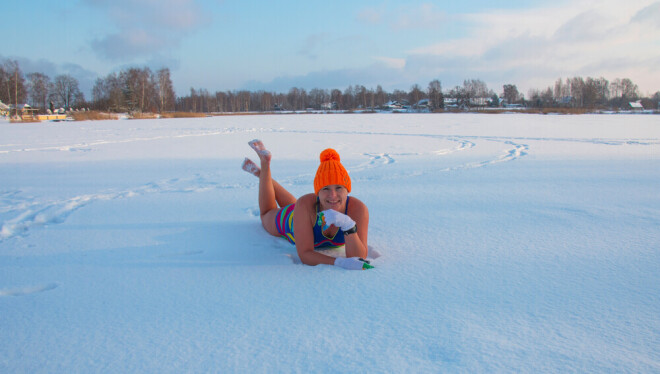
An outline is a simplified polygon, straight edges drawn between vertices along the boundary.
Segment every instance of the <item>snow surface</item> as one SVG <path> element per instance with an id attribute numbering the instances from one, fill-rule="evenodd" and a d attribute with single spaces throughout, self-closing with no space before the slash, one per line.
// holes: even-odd
<path id="1" fill-rule="evenodd" d="M 551 372 L 660 372 L 660 117 L 636 115 L 547 116 L 520 114 L 314 114 L 304 115 L 230 116 L 212 118 L 15 124 L 0 121 L 0 373 L 141 372 Z M 321 149 L 337 148 L 353 180 L 353 193 L 369 206 L 371 218 L 369 239 L 375 270 L 347 271 L 333 266 L 301 266 L 293 246 L 262 231 L 258 215 L 256 178 L 240 169 L 244 157 L 257 158 L 246 142 L 259 137 L 273 153 L 273 176 L 297 196 L 310 192 Z"/>

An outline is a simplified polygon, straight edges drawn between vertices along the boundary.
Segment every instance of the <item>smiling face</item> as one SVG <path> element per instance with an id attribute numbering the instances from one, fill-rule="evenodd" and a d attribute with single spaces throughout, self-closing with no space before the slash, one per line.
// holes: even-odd
<path id="1" fill-rule="evenodd" d="M 329 185 L 324 187 L 319 190 L 318 194 L 320 205 L 320 210 L 332 209 L 339 212 L 343 213 L 345 209 L 345 205 L 348 193 L 348 190 L 344 186 L 340 185 Z"/>

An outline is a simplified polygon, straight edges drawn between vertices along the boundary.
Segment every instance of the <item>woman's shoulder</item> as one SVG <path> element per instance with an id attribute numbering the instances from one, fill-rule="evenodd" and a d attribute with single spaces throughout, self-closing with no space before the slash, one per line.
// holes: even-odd
<path id="1" fill-rule="evenodd" d="M 313 206 L 316 202 L 316 195 L 312 193 L 300 196 L 296 202 L 296 205 L 307 206 Z"/>
<path id="2" fill-rule="evenodd" d="M 349 212 L 352 211 L 368 211 L 366 204 L 357 198 L 353 196 L 351 196 L 349 200 L 349 206 L 348 208 Z"/>

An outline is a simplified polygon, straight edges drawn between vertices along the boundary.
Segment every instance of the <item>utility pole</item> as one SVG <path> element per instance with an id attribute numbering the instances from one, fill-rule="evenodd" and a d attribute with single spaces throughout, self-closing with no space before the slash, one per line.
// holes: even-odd
<path id="1" fill-rule="evenodd" d="M 18 116 L 18 102 L 17 98 L 18 82 L 18 69 L 15 69 L 15 108 L 17 118 Z"/>

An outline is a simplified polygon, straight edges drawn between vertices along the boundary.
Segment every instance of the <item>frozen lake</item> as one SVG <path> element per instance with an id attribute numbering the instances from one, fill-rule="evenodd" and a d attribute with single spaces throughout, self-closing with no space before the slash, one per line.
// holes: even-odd
<path id="1" fill-rule="evenodd" d="M 0 373 L 109 372 L 660 372 L 660 129 L 659 115 L 601 115 L 551 116 L 516 114 L 310 114 L 237 116 L 185 119 L 15 124 L 0 121 Z M 301 266 L 294 247 L 263 232 L 258 215 L 257 179 L 239 169 L 244 157 L 256 157 L 246 142 L 261 138 L 273 154 L 273 177 L 297 196 L 311 192 L 320 151 L 330 146 L 338 151 L 351 176 L 354 194 L 369 206 L 373 271 L 348 271 L 333 266 Z"/>

